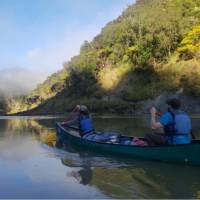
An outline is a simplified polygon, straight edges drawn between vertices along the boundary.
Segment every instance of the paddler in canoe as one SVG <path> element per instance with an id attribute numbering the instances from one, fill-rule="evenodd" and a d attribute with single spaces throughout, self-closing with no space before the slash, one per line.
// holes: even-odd
<path id="1" fill-rule="evenodd" d="M 83 136 L 94 132 L 94 130 L 92 120 L 90 116 L 89 112 L 86 106 L 84 105 L 76 105 L 75 107 L 66 119 L 65 122 L 62 123 L 62 125 L 73 126 L 75 126 L 80 129 L 79 130 L 80 136 L 83 137 Z"/>
<path id="2" fill-rule="evenodd" d="M 85 148 L 87 150 L 93 150 L 93 151 L 111 154 L 129 156 L 127 157 L 141 158 L 151 160 L 172 162 L 179 163 L 186 163 L 194 165 L 200 165 L 200 160 L 199 156 L 200 148 L 200 140 L 191 140 L 190 130 L 191 126 L 190 117 L 185 113 L 180 110 L 180 104 L 176 99 L 175 104 L 173 104 L 174 100 L 167 102 L 171 109 L 167 112 L 162 115 L 159 121 L 156 121 L 156 109 L 151 109 L 152 118 L 151 123 L 153 129 L 164 128 L 166 134 L 162 134 L 162 142 L 152 139 L 154 137 L 139 138 L 127 136 L 119 135 L 118 136 L 116 141 L 97 141 L 99 140 L 88 138 L 98 135 L 91 127 L 88 129 L 83 129 L 83 125 L 90 121 L 92 125 L 92 122 L 88 115 L 80 117 L 81 115 L 85 115 L 83 111 L 85 107 L 78 106 L 75 110 L 79 124 L 77 128 L 74 127 L 74 125 L 67 125 L 70 124 L 70 117 L 68 117 L 68 121 L 63 124 L 57 122 L 56 127 L 58 136 L 58 140 L 59 140 L 67 144 L 73 144 L 77 146 Z M 87 133 L 87 132 L 90 128 L 91 132 Z M 145 144 L 148 139 L 149 144 Z M 179 106 L 175 107 L 174 105 L 179 105 Z M 100 136 L 104 135 L 103 132 Z M 79 120 L 83 120 L 82 122 Z M 71 117 L 72 120 L 72 114 Z"/>
<path id="3" fill-rule="evenodd" d="M 180 110 L 181 105 L 181 101 L 176 98 L 172 98 L 166 102 L 168 106 L 168 111 L 163 114 L 157 122 L 156 117 L 157 111 L 155 107 L 152 107 L 150 112 L 151 114 L 151 127 L 153 130 L 160 129 L 164 129 L 164 134 L 153 133 L 151 134 L 146 134 L 145 139 L 135 137 L 134 136 L 132 140 L 128 139 L 122 141 L 120 137 L 116 133 L 104 132 L 96 132 L 93 127 L 93 123 L 88 110 L 85 105 L 77 105 L 73 110 L 66 120 L 66 121 L 61 124 L 71 126 L 77 126 L 80 136 L 84 139 L 103 142 L 111 142 L 115 143 L 115 142 L 123 144 L 132 145 L 146 146 L 147 145 L 151 146 L 160 145 L 171 145 L 186 144 L 190 143 L 192 139 L 191 132 L 191 120 L 189 116 L 184 112 Z"/>
<path id="4" fill-rule="evenodd" d="M 88 108 L 84 105 L 76 105 L 76 106 L 69 115 L 66 119 L 65 122 L 62 123 L 62 125 L 71 126 L 75 126 L 78 128 L 80 136 L 84 139 L 92 140 L 95 141 L 99 141 L 103 142 L 110 141 L 115 142 L 117 138 L 117 134 L 116 133 L 108 132 L 96 132 L 94 129 L 92 119 L 89 112 Z"/>
<path id="5" fill-rule="evenodd" d="M 150 112 L 151 114 L 151 128 L 154 130 L 161 129 L 161 127 L 164 131 L 164 134 L 147 134 L 145 138 L 146 138 L 150 146 L 151 145 L 163 145 L 168 144 L 173 145 L 182 144 L 186 144 L 190 143 L 192 138 L 191 133 L 191 120 L 187 113 L 183 112 L 180 108 L 181 108 L 181 101 L 177 98 L 171 98 L 166 102 L 168 106 L 168 111 L 163 114 L 157 122 L 156 119 L 157 111 L 155 107 L 152 107 Z"/>

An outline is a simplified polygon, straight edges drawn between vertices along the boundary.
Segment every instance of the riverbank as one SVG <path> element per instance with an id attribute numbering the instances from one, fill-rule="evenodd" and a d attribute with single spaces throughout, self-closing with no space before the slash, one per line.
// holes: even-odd
<path id="1" fill-rule="evenodd" d="M 97 100 L 93 99 L 80 101 L 82 100 L 72 101 L 70 102 L 67 107 L 49 107 L 45 108 L 45 104 L 31 110 L 14 114 L 4 116 L 30 116 L 39 115 L 39 116 L 43 115 L 48 116 L 48 115 L 59 116 L 66 116 L 73 108 L 77 104 L 82 104 L 87 105 L 91 113 L 95 115 L 106 116 L 111 116 L 116 115 L 125 116 L 148 115 L 151 107 L 154 106 L 160 111 L 158 112 L 163 112 L 167 109 L 166 100 L 170 98 L 175 97 L 180 98 L 182 102 L 182 110 L 195 115 L 200 113 L 200 99 L 185 93 L 181 89 L 180 91 L 168 93 L 164 93 L 160 95 L 155 98 L 137 102 L 132 102 L 118 101 L 117 99 L 105 100 Z M 65 100 L 68 101 L 70 100 Z"/>

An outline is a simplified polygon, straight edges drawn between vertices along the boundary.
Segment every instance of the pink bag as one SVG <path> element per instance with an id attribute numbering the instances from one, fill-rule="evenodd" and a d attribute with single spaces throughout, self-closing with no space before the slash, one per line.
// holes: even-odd
<path id="1" fill-rule="evenodd" d="M 147 142 L 143 140 L 136 137 L 134 137 L 133 140 L 134 144 L 138 146 L 148 146 Z"/>

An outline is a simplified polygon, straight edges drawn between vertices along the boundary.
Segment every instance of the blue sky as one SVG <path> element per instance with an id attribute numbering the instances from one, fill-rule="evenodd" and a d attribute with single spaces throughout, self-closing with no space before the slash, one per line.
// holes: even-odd
<path id="1" fill-rule="evenodd" d="M 62 63 L 69 60 L 73 56 L 79 53 L 79 49 L 84 40 L 90 40 L 99 33 L 102 27 L 109 21 L 114 19 L 129 5 L 135 2 L 135 0 L 0 0 L 0 69 L 16 67 L 22 67 L 34 70 L 38 70 L 50 73 L 62 68 Z"/>

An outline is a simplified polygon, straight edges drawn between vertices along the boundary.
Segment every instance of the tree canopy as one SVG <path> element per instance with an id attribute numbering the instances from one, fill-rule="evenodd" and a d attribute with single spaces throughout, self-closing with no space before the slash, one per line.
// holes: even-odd
<path id="1" fill-rule="evenodd" d="M 101 101 L 98 105 L 103 103 L 108 104 L 118 101 L 123 104 L 144 100 L 160 94 L 164 91 L 176 90 L 187 85 L 187 91 L 198 96 L 200 93 L 200 89 L 193 86 L 194 78 L 194 73 L 199 72 L 200 21 L 200 0 L 137 0 L 136 4 L 130 6 L 116 19 L 108 23 L 102 30 L 91 42 L 85 41 L 80 50 L 80 54 L 74 57 L 64 65 L 64 69 L 48 78 L 44 83 L 40 85 L 28 96 L 12 102 L 9 107 L 11 112 L 16 112 L 33 108 L 44 103 L 48 104 L 48 100 L 58 106 L 54 110 L 61 110 L 66 106 L 65 99 L 69 106 L 69 102 L 83 101 L 94 107 L 94 101 Z M 200 78 L 195 76 L 195 84 L 200 83 Z M 190 71 L 189 76 L 185 76 L 189 67 Z M 36 98 L 33 102 L 28 100 Z M 18 108 L 15 107 L 17 101 Z"/>

